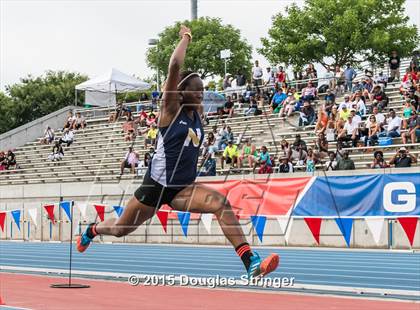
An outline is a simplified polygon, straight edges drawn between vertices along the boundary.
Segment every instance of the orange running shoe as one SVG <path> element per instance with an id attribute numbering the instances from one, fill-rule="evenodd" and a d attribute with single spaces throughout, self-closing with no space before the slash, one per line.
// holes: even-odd
<path id="1" fill-rule="evenodd" d="M 250 266 L 248 270 L 248 278 L 262 276 L 264 276 L 272 272 L 278 267 L 279 263 L 279 255 L 274 253 L 271 254 L 263 260 L 262 260 L 257 252 L 253 252 L 253 256 L 251 256 L 251 262 Z"/>

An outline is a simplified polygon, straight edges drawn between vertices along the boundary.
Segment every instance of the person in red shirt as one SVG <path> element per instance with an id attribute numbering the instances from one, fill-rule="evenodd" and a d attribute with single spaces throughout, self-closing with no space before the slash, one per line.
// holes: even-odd
<path id="1" fill-rule="evenodd" d="M 284 70 L 282 66 L 280 66 L 278 71 L 277 74 L 276 78 L 276 82 L 280 84 L 286 81 L 286 72 L 285 74 Z"/>

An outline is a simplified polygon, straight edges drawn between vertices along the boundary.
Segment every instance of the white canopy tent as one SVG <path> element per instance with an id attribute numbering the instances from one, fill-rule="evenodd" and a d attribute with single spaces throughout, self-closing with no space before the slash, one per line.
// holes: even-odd
<path id="1" fill-rule="evenodd" d="M 112 68 L 111 70 L 101 75 L 80 84 L 75 87 L 75 94 L 76 106 L 77 104 L 77 91 L 86 91 L 86 98 L 90 98 L 89 100 L 96 101 L 91 105 L 108 106 L 115 105 L 115 97 L 117 93 L 150 89 L 151 86 L 147 82 L 141 81 L 118 70 Z M 88 103 L 85 98 L 85 103 Z"/>

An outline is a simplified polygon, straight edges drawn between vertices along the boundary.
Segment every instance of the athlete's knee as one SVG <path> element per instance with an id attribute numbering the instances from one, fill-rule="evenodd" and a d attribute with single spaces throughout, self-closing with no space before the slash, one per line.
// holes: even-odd
<path id="1" fill-rule="evenodd" d="M 228 212 L 232 210 L 232 208 L 229 202 L 226 198 L 219 200 L 216 204 L 214 208 L 214 214 L 218 216 L 224 215 L 223 214 L 224 212 Z"/>
<path id="2" fill-rule="evenodd" d="M 134 229 L 128 226 L 115 226 L 113 229 L 113 236 L 117 237 L 119 238 L 127 235 L 133 231 Z"/>

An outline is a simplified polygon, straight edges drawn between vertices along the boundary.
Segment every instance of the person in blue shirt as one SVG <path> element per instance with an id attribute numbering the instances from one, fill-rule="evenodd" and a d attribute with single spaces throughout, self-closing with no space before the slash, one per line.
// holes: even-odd
<path id="1" fill-rule="evenodd" d="M 283 105 L 284 100 L 288 97 L 287 96 L 285 93 L 284 94 L 282 88 L 278 88 L 277 91 L 272 98 L 270 105 L 271 111 L 274 113 L 278 113 L 282 107 Z"/>
<path id="2" fill-rule="evenodd" d="M 257 156 L 257 160 L 255 164 L 255 165 L 260 167 L 258 171 L 258 174 L 267 174 L 272 173 L 272 163 L 270 155 L 266 146 L 262 146 Z"/>
<path id="3" fill-rule="evenodd" d="M 345 91 L 350 91 L 352 88 L 352 82 L 354 78 L 355 78 L 357 74 L 355 70 L 352 68 L 350 64 L 347 64 L 347 68 L 344 70 L 345 86 Z"/>

